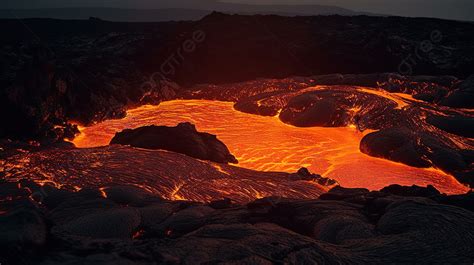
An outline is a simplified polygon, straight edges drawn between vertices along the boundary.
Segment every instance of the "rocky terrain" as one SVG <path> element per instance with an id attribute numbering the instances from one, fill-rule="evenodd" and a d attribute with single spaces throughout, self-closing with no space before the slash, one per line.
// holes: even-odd
<path id="1" fill-rule="evenodd" d="M 321 263 L 328 264 L 421 263 L 425 264 L 442 263 L 458 264 L 471 263 L 474 258 L 473 228 L 474 223 L 473 194 L 450 196 L 442 195 L 433 188 L 391 186 L 379 191 L 370 192 L 364 189 L 345 189 L 338 186 L 317 199 L 299 200 L 276 197 L 265 198 L 244 204 L 237 204 L 228 199 L 204 203 L 164 200 L 136 187 L 111 187 L 105 190 L 88 188 L 75 192 L 57 189 L 47 185 L 42 187 L 27 181 L 17 183 L 0 183 L 1 198 L 0 207 L 0 262 L 7 264 L 218 264 L 282 264 Z"/>
<path id="2" fill-rule="evenodd" d="M 0 30 L 10 33 L 0 41 L 0 188 L 0 264 L 189 264 L 202 263 L 267 264 L 318 263 L 333 264 L 416 263 L 473 263 L 474 231 L 473 194 L 441 195 L 435 188 L 390 186 L 379 191 L 341 188 L 335 181 L 310 172 L 304 168 L 295 173 L 253 171 L 226 164 L 237 162 L 223 143 L 186 123 L 175 128 L 147 127 L 118 133 L 112 143 L 125 144 L 81 149 L 63 141 L 78 136 L 78 124 L 85 126 L 108 119 L 124 117 L 129 108 L 176 99 L 201 99 L 227 101 L 238 111 L 265 116 L 275 116 L 288 125 L 302 127 L 349 127 L 368 132 L 359 144 L 362 153 L 413 166 L 440 169 L 467 185 L 474 185 L 473 98 L 474 24 L 444 20 L 357 16 L 353 17 L 331 16 L 298 17 L 229 15 L 214 13 L 196 22 L 139 23 L 116 23 L 95 19 L 84 21 L 65 21 L 46 19 L 0 20 Z"/>

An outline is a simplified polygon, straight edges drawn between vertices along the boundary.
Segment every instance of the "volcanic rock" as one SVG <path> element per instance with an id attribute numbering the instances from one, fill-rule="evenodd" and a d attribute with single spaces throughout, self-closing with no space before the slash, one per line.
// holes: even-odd
<path id="1" fill-rule="evenodd" d="M 31 195 L 31 191 L 22 188 L 16 183 L 0 182 L 0 262 L 5 262 L 8 260 L 14 260 L 21 264 L 25 259 L 24 255 L 35 256 L 42 247 L 46 244 L 48 235 L 48 229 L 47 222 L 40 210 L 29 198 Z"/>
<path id="2" fill-rule="evenodd" d="M 141 226 L 146 228 L 147 227 L 151 227 L 162 222 L 171 216 L 171 215 L 180 210 L 180 204 L 171 202 L 162 202 L 160 203 L 155 203 L 142 207 L 138 208 L 141 218 Z"/>
<path id="3" fill-rule="evenodd" d="M 185 209 L 179 211 L 170 216 L 164 221 L 156 224 L 150 228 L 152 233 L 158 235 L 167 236 L 178 237 L 193 231 L 201 227 L 207 223 L 207 219 L 211 217 L 215 209 L 208 206 L 192 206 Z"/>
<path id="4" fill-rule="evenodd" d="M 53 221 L 57 224 L 66 224 L 73 221 L 85 216 L 92 215 L 98 213 L 103 212 L 117 208 L 117 204 L 109 200 L 102 198 L 85 200 L 78 197 L 72 195 L 67 198 L 63 203 L 56 207 L 51 207 L 51 210 L 48 214 L 48 218 Z"/>
<path id="5" fill-rule="evenodd" d="M 53 232 L 56 233 L 65 233 L 73 235 L 95 238 L 124 238 L 122 239 L 130 238 L 137 229 L 141 222 L 139 213 L 134 209 L 111 209 L 109 210 L 105 210 L 92 214 L 82 216 L 56 228 Z"/>
<path id="6" fill-rule="evenodd" d="M 300 168 L 296 173 L 292 174 L 289 175 L 290 180 L 293 181 L 303 180 L 306 181 L 313 181 L 325 186 L 332 186 L 338 183 L 334 180 L 329 178 L 322 177 L 322 176 L 317 174 L 313 174 L 306 168 Z"/>
<path id="7" fill-rule="evenodd" d="M 0 235 L 0 245 L 3 251 L 4 249 L 16 250 L 33 246 L 38 246 L 44 244 L 46 240 L 47 229 L 45 222 L 42 217 L 37 211 L 21 208 L 6 214 L 0 216 L 0 228 L 1 226 Z"/>
<path id="8" fill-rule="evenodd" d="M 427 118 L 427 122 L 447 132 L 461 136 L 472 138 L 474 138 L 474 117 L 454 116 L 431 116 Z"/>
<path id="9" fill-rule="evenodd" d="M 444 99 L 441 102 L 442 105 L 458 108 L 466 108 L 470 109 L 474 108 L 474 75 L 471 75 L 469 78 L 462 82 L 456 90 L 451 93 Z"/>
<path id="10" fill-rule="evenodd" d="M 361 141 L 360 146 L 361 151 L 372 156 L 384 158 L 403 163 L 416 167 L 428 167 L 432 164 L 430 162 L 422 158 L 420 147 L 416 141 L 416 137 L 414 132 L 409 130 L 406 128 L 393 128 L 384 130 L 366 135 Z"/>
<path id="11" fill-rule="evenodd" d="M 305 199 L 265 198 L 246 204 L 212 208 L 213 203 L 181 202 L 144 198 L 142 202 L 120 207 L 107 198 L 81 202 L 74 193 L 68 192 L 63 206 L 43 206 L 46 220 L 39 218 L 12 218 L 31 206 L 23 205 L 14 212 L 0 215 L 3 230 L 0 239 L 2 246 L 0 261 L 10 263 L 15 260 L 21 264 L 30 264 L 39 258 L 29 248 L 17 246 L 44 245 L 46 236 L 51 242 L 40 250 L 43 264 L 119 262 L 125 264 L 182 263 L 229 261 L 257 264 L 286 263 L 322 263 L 365 264 L 382 262 L 391 263 L 412 263 L 422 256 L 427 263 L 445 262 L 466 263 L 472 260 L 474 212 L 453 205 L 467 205 L 472 198 L 471 194 L 451 196 L 440 195 L 434 188 L 392 186 L 379 191 L 336 187 L 321 199 Z M 12 256 L 5 252 L 13 246 L 16 250 Z M 51 225 L 51 233 L 42 225 L 47 222 Z M 124 188 L 111 185 L 110 190 L 120 190 Z M 74 213 L 75 208 L 78 214 L 71 218 L 57 218 L 69 216 Z M 21 205 L 21 199 L 14 198 L 12 202 Z"/>
<path id="12" fill-rule="evenodd" d="M 414 185 L 410 187 L 397 185 L 391 185 L 384 188 L 380 191 L 382 192 L 404 197 L 425 197 L 437 202 L 444 204 L 451 205 L 469 210 L 474 212 L 474 193 L 472 192 L 462 195 L 449 195 L 441 194 L 437 189 L 430 185 L 426 187 L 422 187 Z"/>
<path id="13" fill-rule="evenodd" d="M 211 208 L 216 209 L 223 209 L 230 208 L 232 205 L 232 200 L 228 198 L 223 198 L 225 199 L 210 202 L 209 205 Z"/>
<path id="14" fill-rule="evenodd" d="M 181 123 L 175 127 L 157 126 L 148 126 L 130 130 L 130 129 L 117 133 L 109 144 L 119 144 L 148 149 L 161 149 L 175 152 L 185 154 L 198 159 L 207 160 L 219 163 L 239 163 L 229 151 L 225 144 L 218 140 L 216 136 L 211 134 L 198 132 L 193 124 L 187 123 Z"/>
<path id="15" fill-rule="evenodd" d="M 417 131 L 402 127 L 397 127 L 380 130 L 376 132 L 370 133 L 363 138 L 360 144 L 360 149 L 362 152 L 372 156 L 383 158 L 417 167 L 427 167 L 434 166 L 452 174 L 461 182 L 473 185 L 472 172 L 472 151 L 460 149 L 449 138 L 445 138 L 441 135 L 432 134 L 428 131 Z"/>
<path id="16" fill-rule="evenodd" d="M 474 192 L 469 192 L 468 194 L 462 195 L 441 196 L 437 197 L 435 200 L 440 203 L 454 206 L 466 209 L 471 211 L 474 212 Z"/>
<path id="17" fill-rule="evenodd" d="M 340 186 L 336 186 L 326 193 L 321 195 L 319 199 L 324 200 L 342 200 L 355 197 L 367 195 L 369 192 L 369 190 L 362 188 L 355 189 L 353 188 L 344 188 Z"/>
<path id="18" fill-rule="evenodd" d="M 144 200 L 149 197 L 151 197 L 150 193 L 146 192 L 142 189 L 134 186 L 114 186 L 109 188 L 103 188 L 102 191 L 106 194 L 107 198 L 115 202 L 115 203 L 129 205 L 127 204 L 138 203 Z"/>
<path id="19" fill-rule="evenodd" d="M 284 122 L 300 127 L 311 127 L 315 126 L 322 127 L 344 127 L 354 122 L 354 111 L 351 109 L 359 108 L 363 109 L 367 113 L 380 113 L 388 110 L 392 110 L 397 106 L 394 102 L 374 95 L 361 92 L 354 87 L 343 87 L 335 86 L 298 94 L 290 99 L 287 105 L 281 110 L 280 119 Z"/>
<path id="20" fill-rule="evenodd" d="M 435 197 L 440 195 L 440 192 L 430 185 L 426 187 L 422 187 L 414 185 L 412 187 L 408 187 L 394 184 L 389 186 L 382 189 L 381 192 L 384 192 L 399 196 L 412 197 Z"/>

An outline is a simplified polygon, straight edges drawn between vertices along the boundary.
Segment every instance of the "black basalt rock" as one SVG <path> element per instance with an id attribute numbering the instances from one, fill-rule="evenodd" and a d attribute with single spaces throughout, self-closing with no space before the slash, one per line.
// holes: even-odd
<path id="1" fill-rule="evenodd" d="M 147 126 L 138 128 L 133 130 L 129 129 L 116 133 L 115 137 L 111 140 L 110 144 L 114 144 L 129 145 L 135 147 L 155 150 L 160 149 L 184 154 L 196 158 L 221 163 L 238 163 L 237 159 L 233 156 L 223 142 L 219 141 L 216 136 L 211 134 L 198 132 L 193 124 L 189 123 L 181 123 L 175 127 L 157 126 Z"/>
<path id="2" fill-rule="evenodd" d="M 360 150 L 364 153 L 373 156 L 392 160 L 393 161 L 400 162 L 415 167 L 426 168 L 431 166 L 430 162 L 422 158 L 420 154 L 422 151 L 420 147 L 417 143 L 415 133 L 406 128 L 392 128 L 383 130 L 366 135 L 362 140 L 360 144 Z"/>
<path id="3" fill-rule="evenodd" d="M 434 167 L 452 174 L 463 183 L 472 185 L 472 152 L 460 149 L 453 144 L 451 140 L 442 138 L 441 136 L 432 135 L 425 131 L 419 132 L 408 128 L 399 127 L 395 128 L 390 128 L 367 134 L 361 141 L 360 146 L 361 152 L 372 156 L 391 160 L 415 167 L 424 168 Z M 452 128 L 456 128 L 452 123 Z"/>
<path id="4" fill-rule="evenodd" d="M 432 197 L 439 196 L 441 193 L 435 188 L 431 185 L 429 185 L 426 187 L 422 187 L 414 185 L 410 187 L 398 185 L 391 185 L 389 186 L 384 188 L 380 191 L 383 192 L 388 193 L 393 195 L 402 196 L 424 197 Z"/>
<path id="5" fill-rule="evenodd" d="M 441 101 L 441 105 L 457 108 L 466 108 L 470 109 L 474 108 L 474 75 L 471 75 L 469 78 L 462 82 L 456 90 L 449 94 L 446 98 Z"/>

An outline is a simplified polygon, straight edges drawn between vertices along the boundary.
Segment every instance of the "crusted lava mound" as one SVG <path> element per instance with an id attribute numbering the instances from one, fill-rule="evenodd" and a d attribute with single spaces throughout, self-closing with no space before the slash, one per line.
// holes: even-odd
<path id="1" fill-rule="evenodd" d="M 396 103 L 388 99 L 348 87 L 338 87 L 334 86 L 319 90 L 305 92 L 291 98 L 281 111 L 280 118 L 283 122 L 300 127 L 311 127 L 315 126 L 322 127 L 344 127 L 353 124 L 359 125 L 359 120 L 364 118 L 364 115 L 371 115 L 371 117 L 376 118 L 374 114 L 383 115 L 397 107 Z"/>
<path id="2" fill-rule="evenodd" d="M 456 90 L 452 92 L 443 99 L 441 103 L 447 106 L 459 108 L 470 108 L 470 109 L 474 108 L 474 75 L 471 75 L 470 77 L 459 85 Z"/>
<path id="3" fill-rule="evenodd" d="M 317 199 L 307 200 L 273 197 L 260 199 L 246 204 L 236 204 L 228 199 L 206 203 L 163 200 L 137 187 L 119 186 L 102 189 L 83 189 L 77 192 L 66 191 L 25 181 L 19 183 L 0 183 L 0 225 L 0 262 L 7 264 L 209 264 L 232 261 L 237 264 L 338 264 L 414 263 L 422 259 L 424 263 L 471 263 L 474 258 L 474 231 L 473 194 L 453 196 L 442 195 L 433 188 L 391 186 L 380 191 L 370 192 L 365 189 L 348 189 L 337 187 Z"/>
<path id="4" fill-rule="evenodd" d="M 474 181 L 474 173 L 473 169 L 474 153 L 473 149 L 465 149 L 456 147 L 448 137 L 436 135 L 426 131 L 420 130 L 413 130 L 406 127 L 395 127 L 386 129 L 366 135 L 362 140 L 360 145 L 361 151 L 369 155 L 388 159 L 416 167 L 420 167 L 425 168 L 435 166 L 447 172 L 453 173 L 461 182 L 470 184 L 473 187 Z"/>
<path id="5" fill-rule="evenodd" d="M 134 129 L 127 129 L 117 133 L 113 138 L 109 144 L 129 145 L 135 147 L 155 150 L 160 149 L 185 154 L 194 158 L 211 161 L 219 163 L 238 163 L 237 159 L 232 155 L 224 143 L 217 139 L 215 135 L 207 133 L 198 132 L 192 123 L 179 123 L 176 127 L 158 126 L 146 126 Z"/>

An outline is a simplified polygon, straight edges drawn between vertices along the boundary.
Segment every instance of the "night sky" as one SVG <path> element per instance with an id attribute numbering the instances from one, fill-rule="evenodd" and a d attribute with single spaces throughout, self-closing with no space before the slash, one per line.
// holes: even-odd
<path id="1" fill-rule="evenodd" d="M 336 6 L 351 9 L 357 11 L 362 11 L 380 14 L 387 14 L 405 16 L 416 16 L 433 17 L 463 20 L 474 20 L 474 1 L 470 0 L 224 0 L 230 2 L 256 4 L 314 4 Z M 104 0 L 100 1 L 94 0 L 2 0 L 0 4 L 0 8 L 4 9 L 21 8 L 81 7 L 109 7 L 132 8 L 158 8 L 175 7 L 180 8 L 211 9 L 214 1 L 210 0 L 135 0 L 131 1 L 121 0 Z"/>

